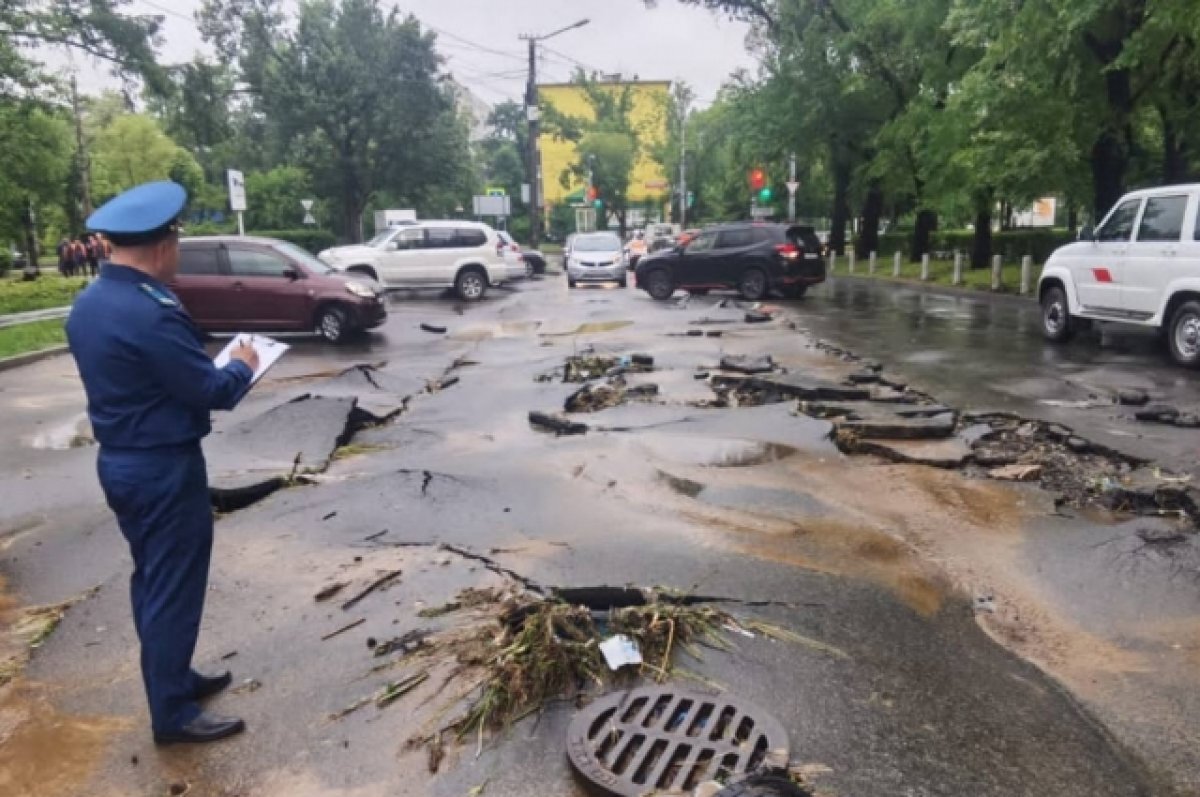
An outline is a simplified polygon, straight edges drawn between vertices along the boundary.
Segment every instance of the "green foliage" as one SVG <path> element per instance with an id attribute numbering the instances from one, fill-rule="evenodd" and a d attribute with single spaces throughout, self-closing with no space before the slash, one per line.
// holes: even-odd
<path id="1" fill-rule="evenodd" d="M 266 172 L 253 172 L 246 175 L 246 188 L 248 208 L 245 219 L 247 226 L 257 229 L 289 229 L 299 226 L 305 216 L 301 201 L 314 198 L 310 180 L 305 170 L 292 166 L 281 166 Z M 314 208 L 316 216 L 322 215 L 320 209 Z"/>
<path id="2" fill-rule="evenodd" d="M 125 114 L 115 118 L 98 133 L 92 155 L 92 193 L 98 203 L 119 193 L 142 183 L 155 180 L 174 179 L 182 183 L 194 193 L 203 181 L 203 173 L 193 157 L 170 139 L 152 117 L 138 114 Z"/>
<path id="3" fill-rule="evenodd" d="M 0 103 L 0 163 L 5 164 L 0 170 L 0 240 L 18 240 L 27 255 L 37 259 L 37 239 L 35 222 L 47 208 L 62 202 L 64 184 L 67 176 L 71 149 L 69 128 L 62 116 L 35 102 L 16 101 Z"/>
<path id="4" fill-rule="evenodd" d="M 993 253 L 1000 255 L 1008 262 L 1019 261 L 1024 255 L 1032 256 L 1036 263 L 1043 263 L 1054 250 L 1075 240 L 1075 235 L 1066 230 L 1043 228 L 1003 230 L 993 234 Z M 970 252 L 975 234 L 969 230 L 948 230 L 933 233 L 931 240 L 931 252 Z M 901 231 L 881 234 L 878 252 L 881 258 L 891 257 L 895 252 L 906 252 L 911 238 L 911 232 Z"/>
<path id="5" fill-rule="evenodd" d="M 75 297 L 87 284 L 86 280 L 75 278 L 68 278 L 43 273 L 38 279 L 26 282 L 17 275 L 0 281 L 0 315 L 66 306 L 72 303 Z"/>

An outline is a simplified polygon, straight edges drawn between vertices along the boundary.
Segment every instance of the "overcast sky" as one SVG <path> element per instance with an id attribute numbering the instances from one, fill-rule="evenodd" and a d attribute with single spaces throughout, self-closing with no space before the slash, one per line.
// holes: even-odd
<path id="1" fill-rule="evenodd" d="M 588 26 L 562 34 L 543 45 L 539 66 L 539 82 L 567 81 L 577 63 L 588 69 L 649 79 L 686 80 L 696 91 L 700 105 L 708 105 L 731 71 L 754 65 L 745 48 L 746 26 L 673 0 L 660 0 L 652 10 L 641 0 L 400 0 L 396 5 L 439 33 L 439 48 L 457 79 L 489 103 L 522 97 L 527 59 L 526 43 L 517 38 L 519 34 L 545 34 L 586 17 L 592 21 Z M 165 41 L 159 53 L 165 63 L 185 62 L 203 46 L 192 16 L 202 0 L 131 0 L 130 11 L 163 15 Z M 75 56 L 82 90 L 92 92 L 117 85 L 104 76 L 104 70 Z M 53 64 L 65 64 L 67 58 L 56 54 L 49 59 Z"/>

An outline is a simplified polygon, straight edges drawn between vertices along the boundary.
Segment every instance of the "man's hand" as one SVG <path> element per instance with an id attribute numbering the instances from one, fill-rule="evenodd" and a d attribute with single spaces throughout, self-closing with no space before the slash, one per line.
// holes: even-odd
<path id="1" fill-rule="evenodd" d="M 238 360 L 246 364 L 252 372 L 257 372 L 259 365 L 259 358 L 256 351 L 253 346 L 246 342 L 244 342 L 233 349 L 231 356 L 231 360 Z"/>

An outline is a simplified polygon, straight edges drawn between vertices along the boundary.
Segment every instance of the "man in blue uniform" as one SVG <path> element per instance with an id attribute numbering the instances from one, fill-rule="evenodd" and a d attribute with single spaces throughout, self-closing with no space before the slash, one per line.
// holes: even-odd
<path id="1" fill-rule="evenodd" d="M 210 410 L 232 409 L 247 392 L 259 361 L 252 347 L 239 347 L 228 366 L 218 370 L 202 348 L 200 333 L 167 285 L 175 276 L 179 258 L 179 218 L 187 199 L 185 189 L 169 181 L 141 185 L 111 200 L 88 219 L 88 228 L 106 235 L 113 247 L 110 261 L 103 264 L 99 277 L 77 297 L 66 325 L 67 336 L 85 388 L 94 435 L 99 444 L 98 476 L 107 500 L 128 543 L 134 562 L 131 590 L 134 624 L 141 643 L 141 667 L 156 743 L 215 741 L 245 730 L 242 720 L 204 713 L 198 702 L 228 686 L 231 674 L 203 677 L 190 667 L 203 611 L 213 536 L 213 516 L 200 440 L 210 432 Z"/>

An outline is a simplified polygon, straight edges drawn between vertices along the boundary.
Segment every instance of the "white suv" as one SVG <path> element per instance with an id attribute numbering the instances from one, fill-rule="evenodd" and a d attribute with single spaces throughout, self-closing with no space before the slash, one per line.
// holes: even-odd
<path id="1" fill-rule="evenodd" d="M 1056 250 L 1046 262 L 1039 283 L 1044 335 L 1052 341 L 1066 341 L 1083 324 L 1093 321 L 1123 322 L 1162 330 L 1176 363 L 1193 368 L 1200 364 L 1200 209 L 1200 184 L 1158 188 L 1130 193 L 1121 199 L 1095 231 L 1084 228 L 1079 241 Z"/>
<path id="2" fill-rule="evenodd" d="M 502 241 L 490 226 L 476 222 L 452 220 L 448 221 L 423 221 L 386 230 L 365 244 L 332 248 L 318 254 L 321 260 L 337 270 L 365 274 L 388 288 L 453 288 L 462 299 L 472 301 L 482 298 L 490 285 L 498 284 L 510 279 Z"/>

